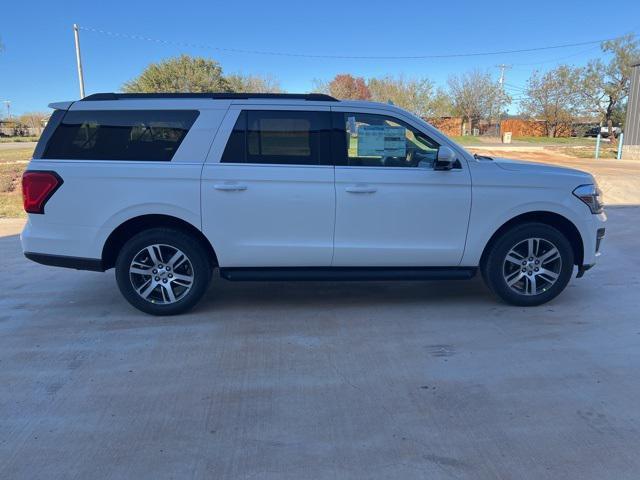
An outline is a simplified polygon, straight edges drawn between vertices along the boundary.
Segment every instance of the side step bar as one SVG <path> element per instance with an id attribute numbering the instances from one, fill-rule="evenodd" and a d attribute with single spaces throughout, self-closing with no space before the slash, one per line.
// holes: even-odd
<path id="1" fill-rule="evenodd" d="M 477 268 L 473 267 L 273 267 L 251 268 L 238 267 L 234 268 L 220 268 L 220 274 L 224 279 L 232 281 L 357 281 L 382 280 L 435 280 L 470 279 L 475 275 Z"/>

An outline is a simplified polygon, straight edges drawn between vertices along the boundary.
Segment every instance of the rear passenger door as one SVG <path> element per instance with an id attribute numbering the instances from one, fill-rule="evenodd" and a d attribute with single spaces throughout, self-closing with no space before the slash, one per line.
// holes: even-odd
<path id="1" fill-rule="evenodd" d="M 334 171 L 330 148 L 330 115 L 328 107 L 276 107 L 261 105 L 239 105 L 231 107 L 219 131 L 203 171 L 201 186 L 203 232 L 211 241 L 217 253 L 220 265 L 224 267 L 317 266 L 329 266 L 332 260 L 335 211 Z"/>

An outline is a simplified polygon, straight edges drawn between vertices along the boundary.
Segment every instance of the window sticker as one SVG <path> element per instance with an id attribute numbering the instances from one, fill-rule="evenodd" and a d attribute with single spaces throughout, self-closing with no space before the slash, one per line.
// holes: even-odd
<path id="1" fill-rule="evenodd" d="M 406 157 L 406 129 L 403 127 L 397 127 L 377 125 L 360 125 L 357 130 L 358 136 L 358 142 L 357 149 L 359 157 L 373 156 L 388 157 Z"/>

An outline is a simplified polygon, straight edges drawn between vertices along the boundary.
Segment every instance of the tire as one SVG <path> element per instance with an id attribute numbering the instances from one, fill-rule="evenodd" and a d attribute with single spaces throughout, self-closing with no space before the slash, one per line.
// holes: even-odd
<path id="1" fill-rule="evenodd" d="M 154 315 L 175 315 L 183 313 L 194 307 L 205 293 L 211 280 L 213 268 L 208 253 L 200 241 L 179 230 L 164 228 L 153 228 L 139 233 L 128 240 L 119 252 L 115 267 L 118 286 L 122 294 L 131 305 L 146 313 Z"/>
<path id="2" fill-rule="evenodd" d="M 515 226 L 503 233 L 491 246 L 481 266 L 481 272 L 485 282 L 491 291 L 508 304 L 519 306 L 535 306 L 543 304 L 553 299 L 565 289 L 573 273 L 574 257 L 572 246 L 566 236 L 554 227 L 540 223 L 526 223 Z"/>

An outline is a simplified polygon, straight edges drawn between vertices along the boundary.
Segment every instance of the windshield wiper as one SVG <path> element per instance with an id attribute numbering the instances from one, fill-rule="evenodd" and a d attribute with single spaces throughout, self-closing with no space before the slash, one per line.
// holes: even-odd
<path id="1" fill-rule="evenodd" d="M 479 155 L 476 153 L 475 152 L 474 157 L 477 160 L 483 159 L 488 160 L 493 160 L 493 157 L 483 155 Z"/>

